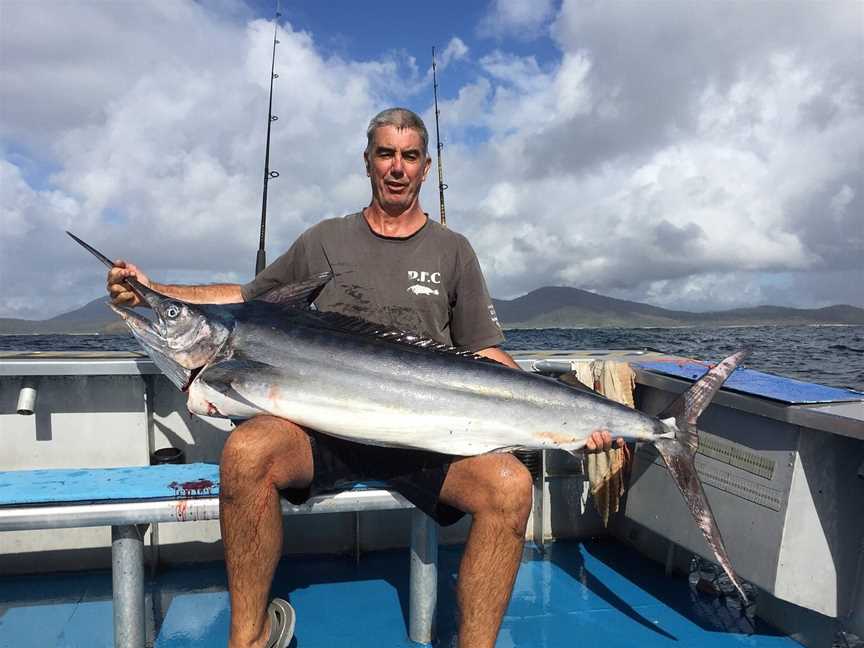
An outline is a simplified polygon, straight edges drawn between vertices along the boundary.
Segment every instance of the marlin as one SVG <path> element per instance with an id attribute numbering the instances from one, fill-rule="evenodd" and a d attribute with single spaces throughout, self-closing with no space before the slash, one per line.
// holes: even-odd
<path id="1" fill-rule="evenodd" d="M 459 456 L 524 449 L 560 449 L 574 454 L 583 449 L 593 430 L 606 429 L 622 439 L 652 443 L 663 458 L 708 546 L 746 603 L 748 598 L 733 568 L 693 462 L 699 439 L 697 420 L 721 386 L 747 355 L 740 351 L 719 363 L 654 418 L 589 391 L 577 389 L 551 378 L 518 370 L 421 336 L 339 314 L 314 310 L 311 304 L 332 276 L 327 272 L 300 283 L 279 287 L 253 301 L 228 305 L 192 304 L 163 295 L 131 278 L 125 281 L 154 312 L 151 320 L 128 308 L 110 305 L 168 379 L 187 394 L 187 407 L 192 414 L 246 419 L 265 412 L 337 437 L 374 445 L 418 449 Z M 111 269 L 112 261 L 70 233 L 68 234 Z"/>

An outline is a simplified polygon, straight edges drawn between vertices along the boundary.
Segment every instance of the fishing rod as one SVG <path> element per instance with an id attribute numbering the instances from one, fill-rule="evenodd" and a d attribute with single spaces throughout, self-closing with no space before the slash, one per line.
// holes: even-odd
<path id="1" fill-rule="evenodd" d="M 274 24 L 274 32 L 271 65 L 271 70 L 268 114 L 265 156 L 261 218 L 259 245 L 256 258 L 255 275 L 259 274 L 266 265 L 265 241 L 268 186 L 270 180 L 280 177 L 278 171 L 271 171 L 269 167 L 271 128 L 273 122 L 278 120 L 278 116 L 273 114 L 272 110 L 274 81 L 279 75 L 275 73 L 275 58 L 276 46 L 280 42 L 276 39 L 278 27 L 278 20 L 281 16 L 279 9 L 279 1 L 277 0 Z"/>
<path id="2" fill-rule="evenodd" d="M 443 145 L 440 138 L 439 125 L 439 112 L 437 98 L 437 80 L 436 69 L 435 48 L 433 45 L 432 52 L 433 90 L 434 102 L 437 149 L 437 159 L 440 213 L 440 221 L 442 225 L 446 227 L 446 220 L 444 196 L 444 191 L 449 187 L 443 181 L 443 174 L 442 153 Z"/>

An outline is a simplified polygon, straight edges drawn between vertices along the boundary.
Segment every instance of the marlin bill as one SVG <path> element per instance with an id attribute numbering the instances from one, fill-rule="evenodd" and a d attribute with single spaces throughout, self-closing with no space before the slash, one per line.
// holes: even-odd
<path id="1" fill-rule="evenodd" d="M 608 429 L 614 436 L 655 444 L 714 555 L 746 602 L 747 598 L 734 571 L 693 463 L 698 443 L 697 419 L 746 354 L 739 352 L 722 361 L 655 418 L 602 397 L 529 372 L 517 370 L 422 337 L 339 314 L 317 311 L 309 307 L 332 276 L 326 273 L 299 284 L 280 287 L 251 302 L 226 305 L 191 304 L 160 294 L 130 278 L 129 285 L 153 311 L 150 319 L 131 309 L 112 306 L 163 373 L 187 395 L 188 410 L 194 414 L 245 419 L 265 412 L 322 432 L 367 444 L 420 449 L 461 456 L 516 449 L 560 449 L 573 453 L 582 449 L 593 430 Z M 75 239 L 110 268 L 114 266 L 109 259 L 70 233 Z"/>

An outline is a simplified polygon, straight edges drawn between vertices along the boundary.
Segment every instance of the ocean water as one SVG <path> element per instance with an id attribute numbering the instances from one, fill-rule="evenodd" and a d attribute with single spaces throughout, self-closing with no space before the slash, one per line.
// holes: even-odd
<path id="1" fill-rule="evenodd" d="M 584 329 L 557 329 L 507 330 L 504 348 L 508 350 L 553 349 L 651 349 L 707 361 L 718 361 L 733 352 L 745 348 L 752 352 L 745 364 L 750 368 L 815 383 L 864 391 L 864 326 L 749 326 L 717 328 Z M 45 335 L 41 336 L 0 336 L 0 351 L 140 351 L 132 336 Z"/>
<path id="2" fill-rule="evenodd" d="M 620 348 L 645 348 L 706 361 L 715 362 L 741 349 L 749 349 L 750 354 L 745 363 L 748 368 L 824 385 L 864 391 L 864 326 L 744 326 L 716 328 L 587 329 L 508 330 L 506 348 L 514 350 L 539 349 Z"/>

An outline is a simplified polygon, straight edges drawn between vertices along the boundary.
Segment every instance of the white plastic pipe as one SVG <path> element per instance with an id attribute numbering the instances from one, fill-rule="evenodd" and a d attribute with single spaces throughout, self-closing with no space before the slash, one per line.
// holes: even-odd
<path id="1" fill-rule="evenodd" d="M 17 405 L 17 413 L 21 415 L 33 415 L 35 408 L 37 396 L 37 385 L 35 380 L 31 379 L 25 379 L 20 390 Z"/>

